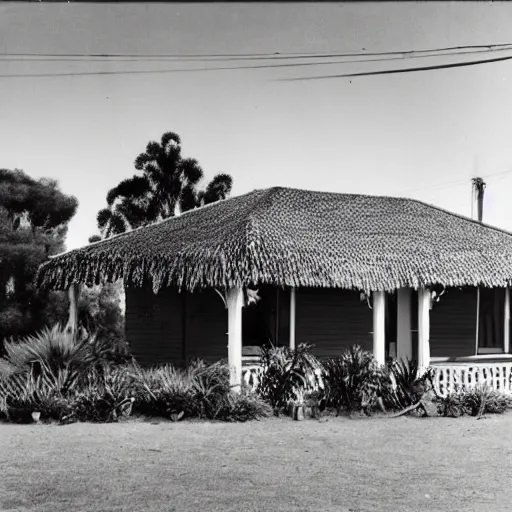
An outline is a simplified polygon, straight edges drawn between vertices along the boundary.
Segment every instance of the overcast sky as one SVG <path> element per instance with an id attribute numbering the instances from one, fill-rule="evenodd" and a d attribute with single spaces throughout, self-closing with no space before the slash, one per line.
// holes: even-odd
<path id="1" fill-rule="evenodd" d="M 20 168 L 32 176 L 57 178 L 64 192 L 78 196 L 79 210 L 69 229 L 68 249 L 83 245 L 96 230 L 96 212 L 104 206 L 107 190 L 134 173 L 133 161 L 150 140 L 158 140 L 164 131 L 176 131 L 182 138 L 183 155 L 198 158 L 208 178 L 221 171 L 234 177 L 234 195 L 276 185 L 340 192 L 411 196 L 469 216 L 472 176 L 512 172 L 512 61 L 457 69 L 404 74 L 309 81 L 276 81 L 283 78 L 450 62 L 454 60 L 436 58 L 413 61 L 288 68 L 146 74 L 8 78 L 7 74 L 170 69 L 222 66 L 226 63 L 86 62 L 19 62 L 0 57 L 0 168 Z M 284 4 L 11 4 L 0 5 L 0 53 L 63 53 L 196 54 L 385 51 L 415 50 L 465 45 L 512 43 L 512 5 L 505 3 L 436 3 Z M 489 177 L 483 220 L 512 231 L 512 173 Z"/>

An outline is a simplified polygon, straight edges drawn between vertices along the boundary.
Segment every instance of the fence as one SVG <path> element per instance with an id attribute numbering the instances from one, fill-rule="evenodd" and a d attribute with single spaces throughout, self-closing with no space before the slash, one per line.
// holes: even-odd
<path id="1" fill-rule="evenodd" d="M 487 384 L 487 386 L 496 391 L 512 395 L 512 362 L 500 363 L 486 364 L 480 363 L 451 365 L 439 364 L 430 367 L 434 370 L 434 387 L 436 392 L 439 396 L 444 397 L 451 393 L 472 388 L 478 385 Z M 262 367 L 257 364 L 252 364 L 242 367 L 242 380 L 245 385 L 252 389 L 256 389 L 262 372 Z M 323 383 L 321 377 L 321 371 L 317 370 L 317 376 L 319 379 L 319 386 L 323 388 Z"/>

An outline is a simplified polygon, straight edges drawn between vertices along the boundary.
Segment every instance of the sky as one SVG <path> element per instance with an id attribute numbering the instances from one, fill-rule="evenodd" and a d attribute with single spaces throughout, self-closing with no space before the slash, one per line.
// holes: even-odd
<path id="1" fill-rule="evenodd" d="M 471 176 L 486 176 L 484 221 L 512 232 L 512 61 L 462 68 L 403 74 L 303 81 L 281 81 L 277 79 L 445 63 L 455 59 L 428 58 L 413 62 L 358 63 L 271 69 L 212 70 L 224 62 L 121 62 L 9 60 L 4 54 L 212 54 L 406 51 L 457 46 L 511 43 L 512 4 L 503 2 L 339 3 L 84 4 L 8 3 L 0 4 L 0 168 L 22 169 L 31 176 L 57 179 L 63 192 L 77 196 L 80 207 L 68 230 L 67 249 L 83 246 L 96 231 L 96 213 L 105 206 L 106 192 L 121 180 L 134 175 L 134 158 L 167 130 L 181 135 L 183 156 L 198 158 L 207 179 L 221 172 L 234 176 L 233 196 L 275 185 L 337 192 L 414 197 L 466 216 L 471 214 Z M 136 70 L 148 71 L 201 68 L 190 72 L 26 77 L 10 77 L 6 75 Z M 255 65 L 250 60 L 234 63 Z"/>

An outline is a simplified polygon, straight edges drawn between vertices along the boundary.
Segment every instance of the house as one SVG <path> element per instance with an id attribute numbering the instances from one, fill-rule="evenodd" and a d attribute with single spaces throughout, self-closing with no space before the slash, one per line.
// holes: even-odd
<path id="1" fill-rule="evenodd" d="M 389 357 L 415 358 L 421 367 L 436 366 L 438 383 L 445 393 L 457 386 L 485 379 L 498 389 L 511 390 L 510 315 L 510 287 L 512 280 L 512 234 L 416 200 L 402 198 L 341 194 L 277 187 L 255 191 L 184 213 L 185 214 L 55 256 L 38 270 L 37 285 L 46 289 L 71 290 L 73 296 L 78 286 L 123 280 L 126 288 L 126 337 L 137 360 L 144 365 L 166 362 L 182 365 L 195 356 L 212 361 L 228 357 L 233 385 L 239 385 L 244 374 L 242 362 L 266 342 L 293 347 L 302 341 L 314 344 L 314 353 L 320 358 L 330 358 L 356 342 L 372 352 L 381 364 Z"/>

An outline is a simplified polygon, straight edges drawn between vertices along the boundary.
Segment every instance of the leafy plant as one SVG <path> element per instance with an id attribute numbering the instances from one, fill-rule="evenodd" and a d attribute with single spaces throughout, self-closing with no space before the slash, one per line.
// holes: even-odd
<path id="1" fill-rule="evenodd" d="M 499 414 L 503 413 L 508 409 L 512 409 L 512 397 L 493 390 L 485 384 L 451 394 L 441 400 L 440 411 L 444 416 L 458 417 L 464 415 L 469 415 L 481 417 L 484 414 Z"/>
<path id="2" fill-rule="evenodd" d="M 194 399 L 199 404 L 199 417 L 215 418 L 218 410 L 224 403 L 225 397 L 231 394 L 231 389 L 229 381 L 229 368 L 226 364 L 220 363 L 215 363 L 208 366 L 202 361 L 196 361 L 193 366 L 195 373 L 195 378 L 193 379 Z"/>
<path id="3" fill-rule="evenodd" d="M 194 367 L 189 367 L 185 369 L 178 369 L 171 365 L 164 366 L 147 369 L 136 367 L 135 375 L 137 390 L 135 408 L 143 414 L 154 416 L 169 417 L 174 414 L 178 414 L 182 412 L 189 417 L 198 415 L 197 404 L 194 399 Z"/>
<path id="4" fill-rule="evenodd" d="M 73 411 L 69 416 L 80 421 L 105 422 L 117 421 L 121 417 L 128 417 L 131 413 L 136 391 L 135 378 L 128 368 L 110 368 L 106 367 L 101 370 L 92 370 L 81 388 L 73 397 L 71 406 Z"/>
<path id="5" fill-rule="evenodd" d="M 71 411 L 70 404 L 61 392 L 59 386 L 62 380 L 66 380 L 65 376 L 56 380 L 46 373 L 36 376 L 32 372 L 27 374 L 13 375 L 8 378 L 0 378 L 0 414 L 9 421 L 17 423 L 27 423 L 32 421 L 31 414 L 40 411 L 42 420 L 57 420 Z"/>
<path id="6" fill-rule="evenodd" d="M 335 408 L 338 414 L 343 407 L 350 411 L 362 409 L 368 411 L 379 401 L 391 383 L 387 371 L 376 362 L 371 352 L 364 350 L 359 345 L 354 345 L 343 352 L 340 357 L 330 359 L 324 363 L 324 382 L 326 386 L 326 398 L 328 405 Z"/>
<path id="7" fill-rule="evenodd" d="M 232 422 L 244 422 L 254 420 L 270 416 L 272 412 L 272 408 L 264 401 L 254 393 L 236 393 L 230 392 L 223 395 L 213 416 L 213 419 Z"/>
<path id="8" fill-rule="evenodd" d="M 198 360 L 193 362 L 185 369 L 177 368 L 171 365 L 149 369 L 138 368 L 136 375 L 137 384 L 139 392 L 135 406 L 141 413 L 166 417 L 173 417 L 183 412 L 183 417 L 214 418 L 222 404 L 222 400 L 231 392 L 229 381 L 229 369 L 227 365 L 220 363 L 207 365 L 202 361 Z"/>
<path id="9" fill-rule="evenodd" d="M 295 350 L 285 347 L 277 347 L 269 345 L 263 347 L 261 360 L 262 372 L 257 390 L 258 394 L 264 399 L 268 401 L 276 414 L 290 402 L 298 399 L 299 390 L 313 390 L 318 384 L 318 378 L 315 372 L 321 368 L 320 364 L 310 351 L 312 346 L 305 344 L 300 344 Z"/>
<path id="10" fill-rule="evenodd" d="M 441 400 L 439 408 L 439 412 L 444 416 L 457 418 L 471 413 L 471 408 L 467 404 L 465 398 L 466 398 L 465 394 L 461 393 L 451 393 L 445 397 Z"/>
<path id="11" fill-rule="evenodd" d="M 432 370 L 428 368 L 421 376 L 419 373 L 419 368 L 415 361 L 403 359 L 396 359 L 391 362 L 388 368 L 388 373 L 389 379 L 386 386 L 383 387 L 383 400 L 386 407 L 397 410 L 406 408 L 413 404 L 417 403 L 420 399 L 424 390 L 418 387 L 421 382 L 432 382 L 431 374 Z"/>
<path id="12" fill-rule="evenodd" d="M 112 360 L 111 346 L 109 340 L 84 332 L 80 335 L 74 335 L 57 324 L 50 328 L 45 328 L 36 334 L 17 340 L 10 340 L 4 344 L 5 357 L 0 360 L 0 374 L 7 375 L 34 372 L 38 375 L 44 372 L 57 376 L 63 370 L 78 375 L 85 375 L 92 369 L 101 367 Z"/>

